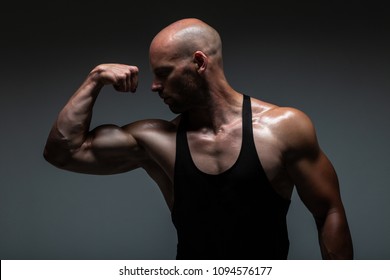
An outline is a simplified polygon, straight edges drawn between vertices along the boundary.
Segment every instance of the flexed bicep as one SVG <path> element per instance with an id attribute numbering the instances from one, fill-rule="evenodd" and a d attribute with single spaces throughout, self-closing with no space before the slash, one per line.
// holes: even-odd
<path id="1" fill-rule="evenodd" d="M 93 106 L 103 86 L 107 85 L 111 85 L 120 92 L 135 92 L 138 82 L 138 67 L 129 65 L 119 64 L 102 64 L 97 66 L 92 70 L 79 88 L 72 96 L 60 112 L 50 131 L 44 150 L 44 156 L 47 161 L 60 168 L 81 173 L 106 174 L 118 173 L 138 167 L 138 161 L 142 156 L 136 140 L 132 137 L 131 132 L 122 128 L 112 125 L 104 125 L 90 131 L 90 124 L 92 117 Z"/>
<path id="2" fill-rule="evenodd" d="M 124 130 L 120 127 L 113 125 L 102 125 L 91 131 L 83 144 L 78 149 L 71 152 L 71 160 L 62 168 L 72 171 L 94 174 L 112 174 L 125 172 L 140 167 L 142 161 L 146 159 L 146 154 L 143 148 L 139 146 L 136 140 L 129 132 Z"/>

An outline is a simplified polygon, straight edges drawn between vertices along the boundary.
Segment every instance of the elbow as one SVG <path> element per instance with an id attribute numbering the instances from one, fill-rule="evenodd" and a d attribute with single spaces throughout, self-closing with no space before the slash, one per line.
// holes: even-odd
<path id="1" fill-rule="evenodd" d="M 324 259 L 354 259 L 354 254 L 351 234 L 349 228 L 347 219 L 345 213 L 343 209 L 336 211 L 330 211 L 326 217 L 316 218 L 317 227 L 319 232 L 319 236 L 321 247 L 321 251 Z"/>
<path id="2" fill-rule="evenodd" d="M 68 153 L 66 152 L 61 152 L 60 150 L 53 147 L 50 147 L 50 145 L 46 145 L 43 152 L 43 158 L 52 165 L 58 168 L 63 169 L 66 167 L 70 157 Z"/>
<path id="3" fill-rule="evenodd" d="M 61 169 L 65 169 L 70 163 L 73 157 L 73 153 L 79 145 L 74 144 L 75 141 L 68 137 L 67 137 L 57 129 L 56 125 L 51 130 L 46 142 L 43 152 L 43 158 L 49 163 L 56 167 Z"/>

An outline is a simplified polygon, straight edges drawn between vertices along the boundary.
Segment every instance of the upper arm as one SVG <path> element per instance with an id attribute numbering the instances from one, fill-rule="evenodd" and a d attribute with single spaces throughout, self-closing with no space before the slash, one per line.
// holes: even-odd
<path id="1" fill-rule="evenodd" d="M 127 129 L 113 125 L 103 125 L 94 129 L 88 133 L 83 143 L 79 148 L 70 150 L 69 157 L 64 163 L 61 168 L 76 172 L 94 174 L 111 174 L 125 172 L 139 167 L 141 163 L 145 158 L 146 154 L 135 138 L 132 133 L 136 127 L 127 126 Z"/>
<path id="2" fill-rule="evenodd" d="M 321 219 L 333 211 L 337 211 L 342 209 L 341 200 L 339 190 L 339 185 L 336 173 L 330 161 L 322 151 L 318 151 L 317 155 L 310 157 L 303 157 L 290 163 L 288 167 L 288 171 L 296 187 L 299 196 L 303 202 L 316 218 Z"/>
<path id="3" fill-rule="evenodd" d="M 310 119 L 303 113 L 294 109 L 291 113 L 291 118 L 286 121 L 288 126 L 285 128 L 286 136 L 288 140 L 284 154 L 287 170 L 290 177 L 295 185 L 299 196 L 303 202 L 316 218 L 322 219 L 332 211 L 343 210 L 340 196 L 338 178 L 332 164 L 319 146 L 314 127 Z"/>

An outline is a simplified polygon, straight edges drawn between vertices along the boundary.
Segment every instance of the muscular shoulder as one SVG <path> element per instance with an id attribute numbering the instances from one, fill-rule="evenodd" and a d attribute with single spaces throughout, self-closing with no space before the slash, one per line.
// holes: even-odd
<path id="1" fill-rule="evenodd" d="M 170 121 L 158 119 L 148 119 L 134 122 L 123 127 L 123 130 L 130 135 L 136 142 L 138 147 L 145 151 L 147 155 L 155 160 L 159 159 L 165 162 L 169 157 L 171 160 L 171 155 L 175 154 L 176 133 L 177 131 L 178 123 L 177 119 Z"/>
<path id="2" fill-rule="evenodd" d="M 170 135 L 176 133 L 177 127 L 177 121 L 175 120 L 170 121 L 166 120 L 158 119 L 146 119 L 144 120 L 140 120 L 126 125 L 121 128 L 125 131 L 130 134 L 138 141 L 142 141 L 146 138 L 155 137 L 162 137 Z"/>
<path id="3" fill-rule="evenodd" d="M 175 122 L 173 121 L 164 120 L 160 119 L 147 119 L 143 120 L 140 120 L 123 126 L 123 129 L 131 131 L 159 131 L 170 130 L 175 127 Z"/>
<path id="4" fill-rule="evenodd" d="M 314 152 L 318 147 L 314 125 L 308 115 L 302 111 L 298 109 L 290 107 L 280 107 L 265 103 L 263 104 L 255 102 L 253 109 L 254 127 L 258 128 L 262 131 L 270 134 L 275 141 L 277 141 L 282 153 L 286 155 L 293 155 Z"/>

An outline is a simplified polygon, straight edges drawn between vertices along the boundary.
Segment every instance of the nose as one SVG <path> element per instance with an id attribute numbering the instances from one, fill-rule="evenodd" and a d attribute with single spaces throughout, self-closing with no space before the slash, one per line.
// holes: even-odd
<path id="1" fill-rule="evenodd" d="M 162 87 L 161 83 L 159 83 L 155 81 L 153 81 L 151 88 L 151 89 L 153 92 L 157 92 L 161 91 Z"/>

